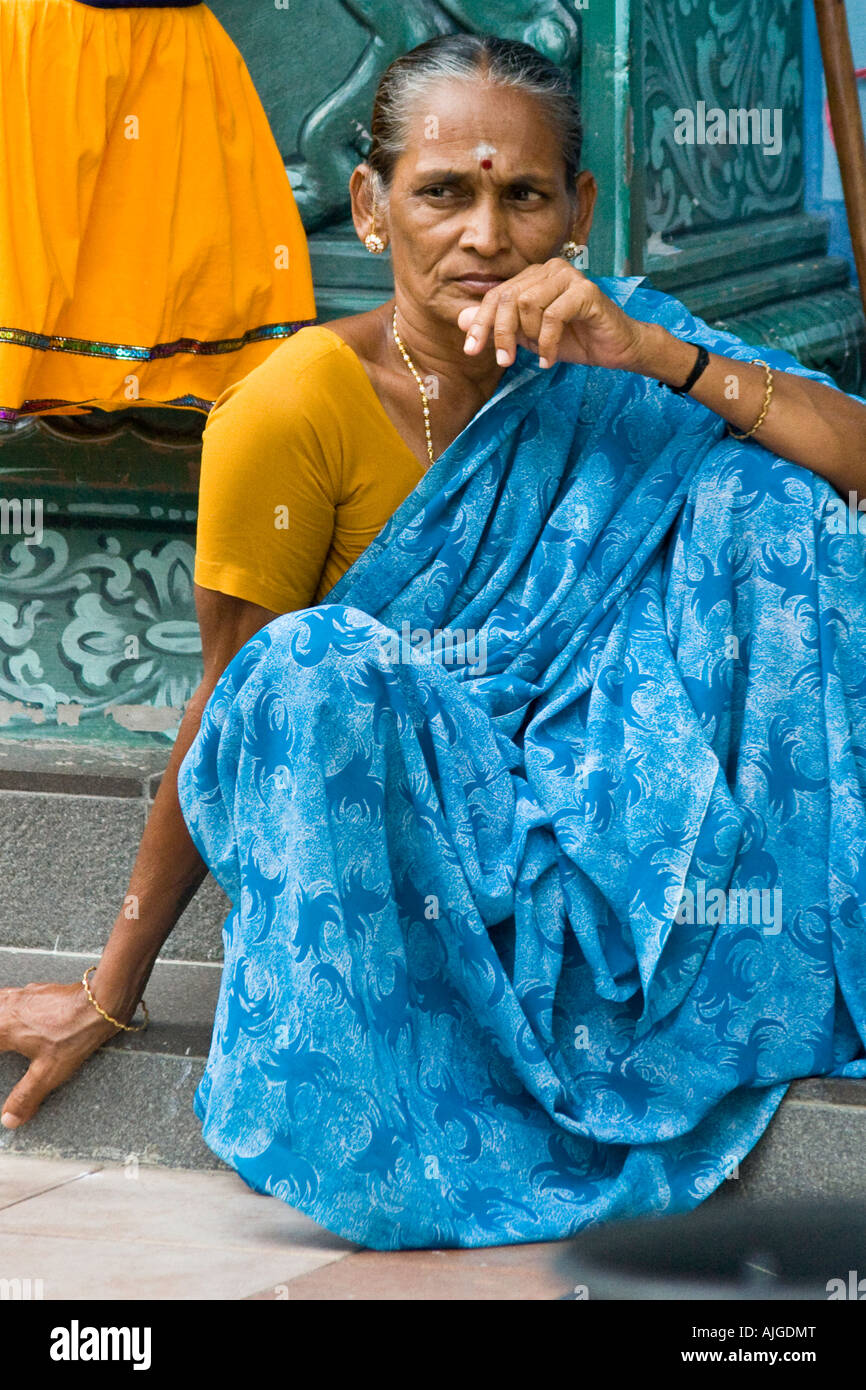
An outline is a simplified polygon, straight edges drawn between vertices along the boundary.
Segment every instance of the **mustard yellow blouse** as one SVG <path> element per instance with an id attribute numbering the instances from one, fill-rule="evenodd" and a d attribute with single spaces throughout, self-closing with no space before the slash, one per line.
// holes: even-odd
<path id="1" fill-rule="evenodd" d="M 389 419 L 355 351 L 334 332 L 317 324 L 300 329 L 243 378 L 219 395 L 204 430 L 194 577 L 198 584 L 282 613 L 316 604 L 370 543 L 425 472 Z"/>

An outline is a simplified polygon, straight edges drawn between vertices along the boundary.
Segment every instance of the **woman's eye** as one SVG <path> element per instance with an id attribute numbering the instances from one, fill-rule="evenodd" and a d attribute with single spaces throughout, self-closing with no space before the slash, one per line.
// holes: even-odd
<path id="1" fill-rule="evenodd" d="M 422 195 L 437 201 L 442 201 L 449 197 L 459 197 L 462 190 L 451 185 L 432 185 L 422 189 Z M 524 186 L 516 186 L 509 190 L 508 195 L 511 199 L 524 203 L 539 201 L 543 199 L 545 195 L 530 187 Z"/>

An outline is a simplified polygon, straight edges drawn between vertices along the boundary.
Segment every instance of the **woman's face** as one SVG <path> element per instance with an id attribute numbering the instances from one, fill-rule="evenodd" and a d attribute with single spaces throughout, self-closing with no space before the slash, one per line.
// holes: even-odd
<path id="1" fill-rule="evenodd" d="M 388 232 L 397 292 L 437 318 L 454 325 L 461 310 L 480 301 L 489 287 L 557 254 L 569 237 L 583 245 L 588 237 L 596 194 L 595 178 L 586 171 L 569 187 L 558 137 L 536 99 L 512 87 L 446 79 L 428 89 L 416 105 L 405 150 L 395 165 L 387 210 L 377 216 L 377 229 Z M 370 223 L 355 221 L 365 235 Z M 362 179 L 354 188 L 360 196 Z"/>

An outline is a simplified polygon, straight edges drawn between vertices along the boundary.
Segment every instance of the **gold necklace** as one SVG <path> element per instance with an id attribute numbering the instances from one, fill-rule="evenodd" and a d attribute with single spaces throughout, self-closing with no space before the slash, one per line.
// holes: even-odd
<path id="1" fill-rule="evenodd" d="M 423 403 L 424 423 L 428 456 L 430 465 L 434 464 L 434 457 L 430 425 L 430 415 L 428 397 L 420 376 L 416 368 L 403 344 L 396 327 L 397 309 L 395 304 L 392 322 L 392 331 L 394 339 L 405 362 L 415 379 L 421 395 Z"/>

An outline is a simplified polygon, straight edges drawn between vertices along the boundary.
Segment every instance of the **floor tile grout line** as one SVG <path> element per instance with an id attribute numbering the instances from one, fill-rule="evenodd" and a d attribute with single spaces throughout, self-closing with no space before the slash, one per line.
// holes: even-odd
<path id="1" fill-rule="evenodd" d="M 340 1260 L 355 1252 L 339 1252 L 321 1251 L 319 1247 L 305 1246 L 293 1246 L 278 1252 L 271 1244 L 200 1244 L 186 1240 L 140 1236 L 127 1236 L 123 1242 L 131 1247 L 149 1247 L 175 1250 L 181 1249 L 213 1254 L 220 1253 L 263 1255 L 273 1253 L 275 1258 L 285 1258 L 294 1254 L 305 1258 L 318 1257 L 320 1266 Z M 35 1230 L 31 1227 L 12 1225 L 6 1226 L 0 1222 L 0 1238 L 9 1235 L 25 1236 L 46 1240 L 117 1244 L 117 1238 L 108 1234 L 51 1230 Z"/>
<path id="2" fill-rule="evenodd" d="M 0 1213 L 10 1210 L 14 1207 L 50 1192 L 58 1190 L 85 1177 L 91 1176 L 103 1170 L 100 1166 L 83 1171 L 65 1179 L 60 1180 L 25 1196 L 8 1203 L 0 1203 Z"/>
<path id="3" fill-rule="evenodd" d="M 234 1170 L 227 1166 L 209 1168 L 181 1167 L 176 1163 L 144 1162 L 139 1155 L 139 1168 L 149 1174 L 178 1174 L 198 1178 L 237 1176 Z M 2 1173 L 2 1163 L 5 1156 L 21 1159 L 29 1159 L 41 1163 L 66 1163 L 75 1162 L 80 1156 L 73 1153 L 68 1156 L 42 1152 L 35 1153 L 25 1147 L 15 1148 L 5 1148 L 0 1143 L 0 1173 Z M 110 1158 L 101 1158 L 97 1155 L 93 1155 L 89 1158 L 81 1158 L 82 1162 L 92 1161 L 99 1165 L 93 1172 L 123 1172 L 126 1165 L 124 1159 Z M 191 1060 L 187 1056 L 180 1060 Z"/>

